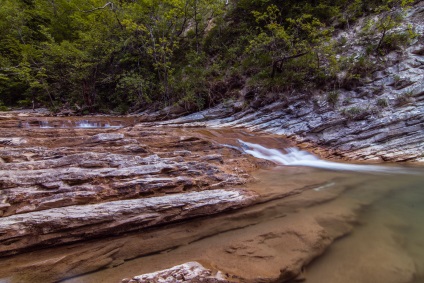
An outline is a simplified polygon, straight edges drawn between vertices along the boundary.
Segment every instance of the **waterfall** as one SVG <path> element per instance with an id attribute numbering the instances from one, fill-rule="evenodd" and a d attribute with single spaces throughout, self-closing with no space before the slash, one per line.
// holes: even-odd
<path id="1" fill-rule="evenodd" d="M 39 127 L 42 128 L 53 128 L 49 123 L 48 121 L 39 121 Z"/>
<path id="2" fill-rule="evenodd" d="M 304 166 L 324 169 L 346 171 L 352 171 L 370 173 L 391 173 L 414 174 L 418 174 L 419 172 L 405 168 L 384 166 L 351 164 L 327 161 L 320 159 L 308 152 L 295 148 L 291 148 L 285 149 L 285 153 L 281 152 L 280 150 L 267 148 L 261 145 L 238 140 L 244 152 L 258 158 L 271 161 L 279 165 L 292 166 Z"/>

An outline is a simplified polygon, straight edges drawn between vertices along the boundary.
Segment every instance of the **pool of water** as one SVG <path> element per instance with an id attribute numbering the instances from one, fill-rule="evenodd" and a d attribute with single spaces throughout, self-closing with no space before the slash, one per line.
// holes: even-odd
<path id="1" fill-rule="evenodd" d="M 173 266 L 184 262 L 196 260 L 218 269 L 243 275 L 249 280 L 271 277 L 279 273 L 280 268 L 289 261 L 304 260 L 310 263 L 304 267 L 305 282 L 319 283 L 324 282 L 367 283 L 386 282 L 424 282 L 424 174 L 370 174 L 354 172 L 336 172 L 313 168 L 280 166 L 269 170 L 261 170 L 256 174 L 257 182 L 250 185 L 250 189 L 260 192 L 268 201 L 253 207 L 212 218 L 200 219 L 148 233 L 137 233 L 115 238 L 33 252 L 4 260 L 0 268 L 0 275 L 4 278 L 2 282 L 48 282 L 53 278 L 73 277 L 60 281 L 70 283 L 119 282 L 124 278 Z M 336 239 L 334 243 L 326 243 L 321 256 L 315 254 L 309 258 L 308 252 L 300 253 L 296 242 L 285 236 L 286 227 L 291 227 L 289 233 L 311 235 L 312 242 L 315 229 L 325 229 L 327 233 Z M 170 246 L 158 253 L 142 256 L 133 255 L 131 251 L 145 244 Z M 79 267 L 91 265 L 94 272 L 77 276 Z M 285 191 L 307 187 L 302 193 L 284 197 Z M 262 241 L 263 235 L 274 235 L 271 242 Z"/>
<path id="2" fill-rule="evenodd" d="M 376 201 L 359 215 L 360 222 L 350 235 L 337 241 L 328 249 L 326 253 L 311 264 L 307 271 L 307 282 L 316 283 L 322 282 L 325 277 L 325 282 L 332 283 L 345 282 L 349 283 L 358 282 L 370 283 L 381 282 L 424 282 L 424 177 L 394 176 L 388 179 L 395 179 L 391 185 L 393 189 Z M 351 198 L 366 197 L 366 194 L 357 194 L 353 191 L 346 195 Z M 371 185 L 365 184 L 363 190 L 373 190 Z"/>
<path id="3" fill-rule="evenodd" d="M 63 282 L 70 283 L 119 282 L 124 278 L 168 268 L 185 262 L 197 260 L 208 267 L 239 275 L 249 282 L 277 282 L 269 280 L 278 278 L 281 268 L 292 268 L 293 273 L 302 270 L 301 279 L 314 283 L 413 283 L 424 282 L 424 168 L 400 166 L 352 164 L 323 161 L 309 154 L 295 149 L 275 152 L 271 147 L 281 141 L 273 138 L 264 139 L 261 147 L 256 146 L 252 141 L 260 142 L 260 138 L 238 133 L 227 141 L 228 133 L 210 131 L 202 134 L 251 154 L 276 162 L 280 166 L 258 170 L 255 174 L 256 181 L 246 187 L 261 195 L 262 202 L 252 207 L 211 217 L 200 218 L 160 228 L 109 238 L 30 252 L 25 254 L 0 259 L 0 283 L 29 282 Z M 154 253 L 141 253 L 145 245 L 153 248 Z"/>

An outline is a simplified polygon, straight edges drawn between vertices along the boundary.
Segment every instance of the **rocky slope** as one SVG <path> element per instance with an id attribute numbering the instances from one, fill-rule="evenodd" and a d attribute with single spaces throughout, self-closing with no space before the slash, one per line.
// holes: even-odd
<path id="1" fill-rule="evenodd" d="M 329 93 L 317 91 L 310 93 L 294 93 L 287 94 L 269 93 L 265 98 L 261 97 L 252 90 L 245 89 L 241 91 L 242 99 L 232 104 L 224 104 L 211 109 L 184 117 L 162 122 L 158 125 L 197 127 L 201 126 L 212 127 L 240 127 L 255 131 L 263 131 L 291 137 L 300 143 L 306 142 L 311 144 L 310 151 L 320 145 L 328 151 L 320 153 L 331 158 L 337 156 L 347 159 L 383 161 L 424 161 L 424 21 L 424 1 L 419 1 L 414 7 L 408 10 L 404 26 L 411 25 L 418 36 L 409 47 L 401 51 L 394 51 L 384 57 L 384 66 L 377 71 L 368 74 L 365 83 L 351 90 L 341 89 L 336 90 L 333 99 L 329 99 Z M 364 21 L 360 23 L 338 36 L 344 37 L 351 46 L 349 56 L 359 56 L 366 51 L 361 42 L 362 38 L 359 34 Z M 144 114 L 143 119 L 150 119 L 162 113 L 153 114 Z"/>

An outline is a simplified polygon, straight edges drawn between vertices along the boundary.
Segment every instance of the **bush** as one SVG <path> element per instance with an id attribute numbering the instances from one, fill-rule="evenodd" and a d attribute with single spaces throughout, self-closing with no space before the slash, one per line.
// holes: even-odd
<path id="1" fill-rule="evenodd" d="M 2 101 L 0 101 L 0 111 L 7 111 L 10 109 L 4 105 Z"/>
<path id="2" fill-rule="evenodd" d="M 380 108 L 384 108 L 388 106 L 388 102 L 387 99 L 383 98 L 379 98 L 377 101 L 377 106 L 382 107 Z"/>
<path id="3" fill-rule="evenodd" d="M 367 75 L 372 73 L 378 69 L 378 64 L 373 62 L 369 57 L 363 55 L 358 58 L 350 57 L 344 59 L 342 63 L 342 67 L 346 72 L 346 73 L 341 83 L 341 86 L 349 90 L 351 90 L 363 84 L 363 82 Z"/>
<path id="4" fill-rule="evenodd" d="M 396 100 L 396 105 L 398 106 L 402 106 L 409 103 L 413 102 L 413 93 L 409 91 L 408 91 L 401 94 L 397 95 Z"/>
<path id="5" fill-rule="evenodd" d="M 371 114 L 365 109 L 358 107 L 349 107 L 351 108 L 344 109 L 342 112 L 342 114 L 350 120 L 362 120 Z"/>
<path id="6" fill-rule="evenodd" d="M 339 98 L 339 93 L 340 95 L 339 91 L 332 91 L 328 93 L 327 94 L 326 101 L 333 107 L 335 107 L 337 105 Z"/>

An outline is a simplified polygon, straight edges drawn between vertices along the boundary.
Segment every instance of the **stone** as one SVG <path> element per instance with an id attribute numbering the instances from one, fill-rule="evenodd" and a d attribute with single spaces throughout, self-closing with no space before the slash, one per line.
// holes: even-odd
<path id="1" fill-rule="evenodd" d="M 124 138 L 124 135 L 119 133 L 115 134 L 116 133 L 101 133 L 91 137 L 88 141 L 93 143 L 104 142 L 115 141 L 120 140 Z"/>
<path id="2" fill-rule="evenodd" d="M 202 266 L 199 262 L 188 262 L 183 264 L 175 266 L 171 268 L 151 273 L 136 276 L 131 279 L 123 279 L 120 283 L 201 283 L 199 282 L 208 283 L 226 283 L 235 282 L 230 280 L 226 278 L 222 272 L 215 272 Z"/>
<path id="3" fill-rule="evenodd" d="M 15 137 L 13 138 L 0 138 L 0 145 L 13 146 L 19 146 L 28 142 L 24 139 Z"/>
<path id="4" fill-rule="evenodd" d="M 0 181 L 0 243 L 0 255 L 14 254 L 38 248 L 111 235 L 163 225 L 196 217 L 214 214 L 251 205 L 257 200 L 255 194 L 236 187 L 245 184 L 250 177 L 247 172 L 256 166 L 246 159 L 239 165 L 244 173 L 235 172 L 233 166 L 221 162 L 226 158 L 245 159 L 239 150 L 215 144 L 192 133 L 185 134 L 135 126 L 126 128 L 91 128 L 87 129 L 67 128 L 39 128 L 35 118 L 24 116 L 21 121 L 37 127 L 19 128 L 16 118 L 19 113 L 12 114 L 0 120 L 0 136 L 6 137 L 0 147 Z M 71 118 L 55 118 L 54 123 L 78 124 Z M 221 154 L 213 154 L 217 150 Z"/>

